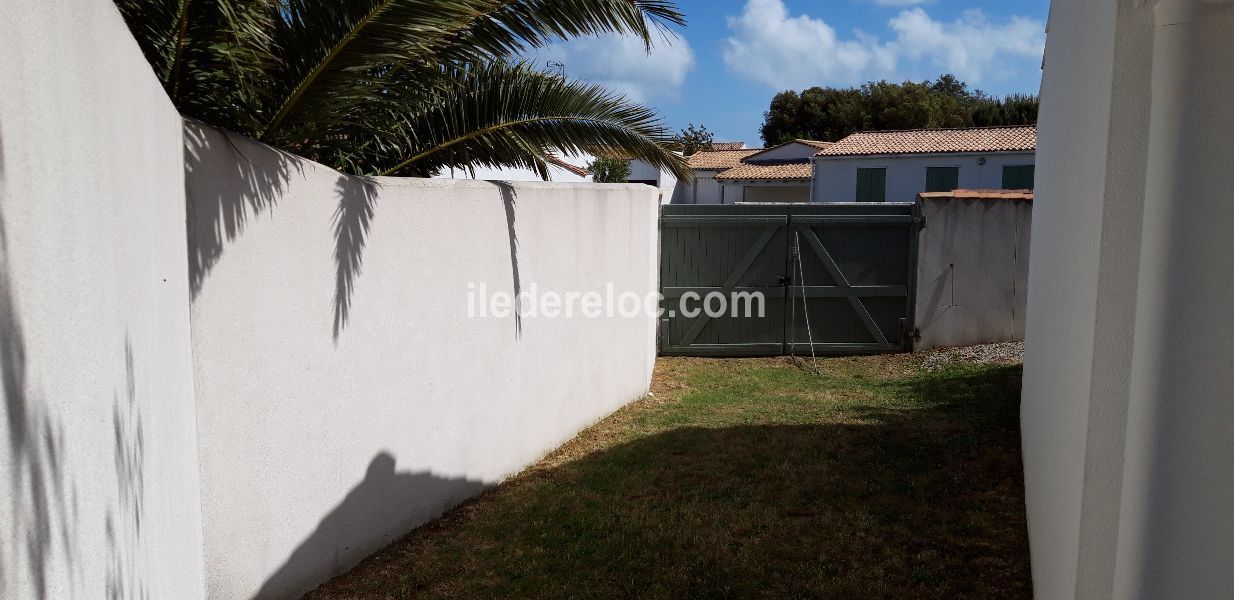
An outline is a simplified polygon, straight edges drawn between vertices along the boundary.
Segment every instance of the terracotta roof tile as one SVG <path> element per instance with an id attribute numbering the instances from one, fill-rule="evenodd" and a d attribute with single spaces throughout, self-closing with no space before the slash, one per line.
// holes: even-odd
<path id="1" fill-rule="evenodd" d="M 813 167 L 807 158 L 799 160 L 769 160 L 744 162 L 717 175 L 716 180 L 811 180 L 813 173 Z"/>
<path id="2" fill-rule="evenodd" d="M 757 149 L 722 150 L 707 150 L 698 152 L 686 158 L 687 164 L 690 168 L 700 170 L 724 170 L 740 164 L 743 158 L 763 150 L 759 148 Z"/>
<path id="3" fill-rule="evenodd" d="M 917 195 L 923 199 L 965 199 L 988 200 L 1016 200 L 1032 202 L 1034 198 L 1034 192 L 1030 190 L 984 189 L 959 189 L 948 192 L 924 192 Z"/>
<path id="4" fill-rule="evenodd" d="M 905 130 L 901 131 L 872 131 L 855 133 L 818 152 L 816 156 L 842 156 L 888 154 L 1020 151 L 1036 150 L 1036 126 L 1010 127 Z"/>
<path id="5" fill-rule="evenodd" d="M 745 143 L 737 141 L 739 142 L 712 142 L 710 150 L 740 150 L 745 149 Z"/>

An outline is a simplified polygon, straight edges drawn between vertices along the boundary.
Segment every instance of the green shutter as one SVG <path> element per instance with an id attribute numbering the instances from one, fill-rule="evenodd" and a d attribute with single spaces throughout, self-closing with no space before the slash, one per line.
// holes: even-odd
<path id="1" fill-rule="evenodd" d="M 959 167 L 927 167 L 926 182 L 926 192 L 943 192 L 952 191 L 958 188 Z"/>
<path id="2" fill-rule="evenodd" d="M 857 173 L 856 202 L 885 202 L 886 188 L 886 168 L 858 168 Z"/>
<path id="3" fill-rule="evenodd" d="M 1002 187 L 1005 189 L 1034 189 L 1035 165 L 1008 165 L 1003 167 Z"/>

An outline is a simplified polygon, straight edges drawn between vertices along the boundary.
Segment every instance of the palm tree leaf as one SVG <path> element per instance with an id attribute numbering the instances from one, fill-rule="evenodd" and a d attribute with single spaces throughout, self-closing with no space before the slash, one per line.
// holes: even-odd
<path id="1" fill-rule="evenodd" d="M 277 67 L 279 60 L 273 44 L 272 29 L 278 15 L 276 0 L 227 1 L 223 0 L 116 0 L 117 5 L 172 101 L 187 115 L 248 134 L 254 133 L 261 122 L 261 110 L 267 88 L 268 73 Z"/>
<path id="2" fill-rule="evenodd" d="M 447 166 L 470 169 L 474 164 L 527 167 L 547 176 L 546 148 L 571 152 L 587 148 L 612 149 L 688 175 L 680 160 L 663 148 L 663 127 L 651 110 L 595 86 L 563 81 L 525 66 L 500 63 L 512 55 L 565 38 L 609 32 L 639 36 L 649 48 L 655 35 L 685 22 L 671 0 L 115 0 L 167 91 L 181 112 L 355 174 L 388 172 L 428 174 Z"/>
<path id="3" fill-rule="evenodd" d="M 338 113 L 350 113 L 374 96 L 373 82 L 395 70 L 409 70 L 421 77 L 443 65 L 481 62 L 505 57 L 565 37 L 611 32 L 637 35 L 650 45 L 653 29 L 665 30 L 667 23 L 680 24 L 685 21 L 669 1 L 655 0 L 285 0 L 282 17 L 275 37 L 288 65 L 276 79 L 278 101 L 268 109 L 269 119 L 260 136 L 267 142 L 303 139 L 305 125 L 337 119 Z"/>
<path id="4" fill-rule="evenodd" d="M 445 75 L 454 91 L 407 108 L 398 129 L 380 136 L 402 140 L 391 152 L 377 152 L 370 159 L 377 173 L 428 176 L 446 168 L 462 168 L 474 164 L 497 167 L 512 166 L 535 169 L 543 175 L 547 173 L 547 152 L 580 153 L 616 153 L 640 158 L 657 167 L 668 169 L 684 179 L 691 175 L 681 158 L 667 149 L 666 129 L 650 108 L 632 102 L 598 85 L 562 79 L 542 72 L 525 63 L 495 63 L 458 67 Z"/>

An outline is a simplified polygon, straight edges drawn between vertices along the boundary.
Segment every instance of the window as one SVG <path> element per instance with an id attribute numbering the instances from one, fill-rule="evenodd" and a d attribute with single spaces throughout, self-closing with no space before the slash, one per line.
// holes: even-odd
<path id="1" fill-rule="evenodd" d="M 959 167 L 927 167 L 925 192 L 945 192 L 952 191 L 958 188 Z"/>
<path id="2" fill-rule="evenodd" d="M 856 202 L 885 202 L 886 190 L 886 168 L 857 168 Z"/>
<path id="3" fill-rule="evenodd" d="M 1034 185 L 1035 165 L 1007 165 L 1003 167 L 1002 182 L 1003 189 L 1034 189 Z"/>

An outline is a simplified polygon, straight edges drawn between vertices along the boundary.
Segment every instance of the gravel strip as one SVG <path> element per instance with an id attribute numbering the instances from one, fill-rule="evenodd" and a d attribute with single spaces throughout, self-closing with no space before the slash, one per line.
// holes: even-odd
<path id="1" fill-rule="evenodd" d="M 983 364 L 1022 364 L 1024 346 L 1023 342 L 1008 342 L 960 347 L 935 349 L 930 351 L 924 359 L 924 368 L 928 371 L 937 371 L 950 364 L 960 363 Z"/>

